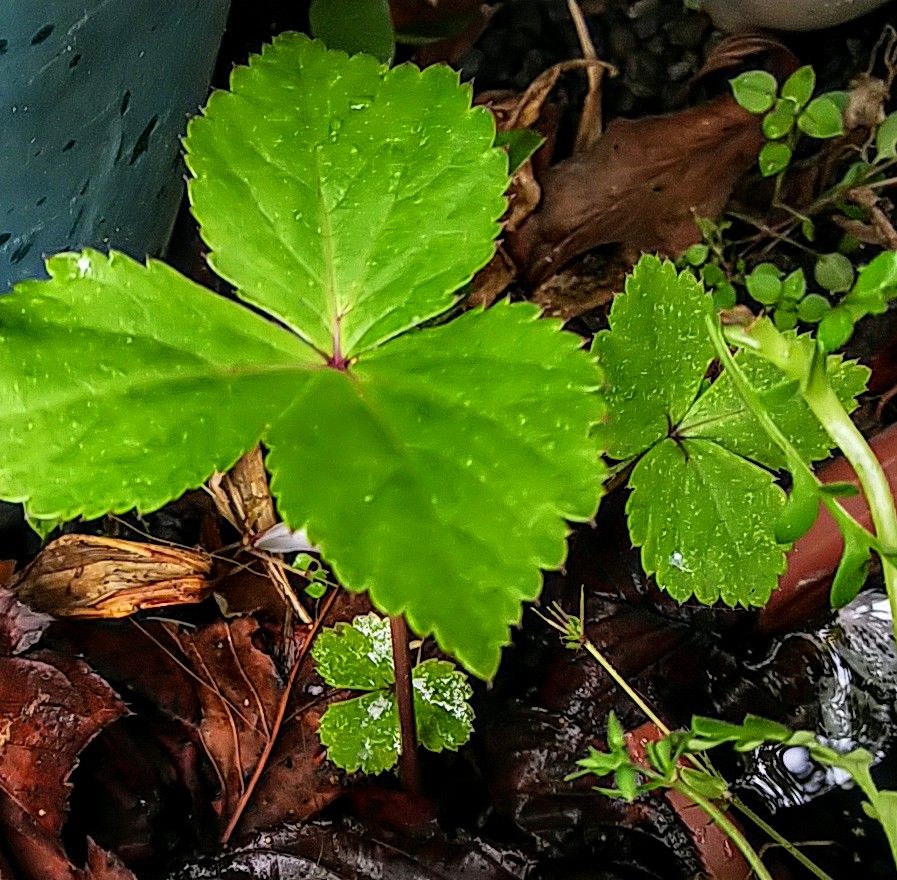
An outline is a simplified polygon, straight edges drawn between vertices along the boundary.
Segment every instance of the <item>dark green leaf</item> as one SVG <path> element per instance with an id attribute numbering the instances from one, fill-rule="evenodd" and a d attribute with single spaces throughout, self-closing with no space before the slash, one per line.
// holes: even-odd
<path id="1" fill-rule="evenodd" d="M 398 715 L 394 695 L 378 690 L 360 697 L 331 704 L 322 716 L 319 728 L 319 735 L 322 743 L 327 749 L 327 757 L 335 764 L 350 772 L 361 771 L 368 774 L 376 774 L 392 768 L 398 760 L 400 741 Z"/>
<path id="2" fill-rule="evenodd" d="M 350 55 L 363 52 L 372 55 L 385 64 L 391 63 L 395 49 L 395 37 L 388 0 L 313 0 L 309 12 L 310 28 L 313 36 L 320 39 L 331 49 L 346 51 Z"/>
<path id="3" fill-rule="evenodd" d="M 508 155 L 509 173 L 513 174 L 533 155 L 544 142 L 544 138 L 539 133 L 529 129 L 515 129 L 507 131 L 500 131 L 496 133 L 495 146 L 507 149 Z"/>
<path id="4" fill-rule="evenodd" d="M 820 286 L 832 293 L 839 293 L 849 290 L 854 280 L 854 270 L 850 259 L 841 253 L 836 252 L 822 255 L 815 262 L 814 273 L 815 277 Z"/>
<path id="5" fill-rule="evenodd" d="M 427 660 L 414 668 L 412 672 L 417 733 L 420 744 L 430 751 L 456 750 L 468 740 L 472 731 L 474 714 L 469 702 L 473 692 L 465 675 L 448 662 L 436 660 Z"/>

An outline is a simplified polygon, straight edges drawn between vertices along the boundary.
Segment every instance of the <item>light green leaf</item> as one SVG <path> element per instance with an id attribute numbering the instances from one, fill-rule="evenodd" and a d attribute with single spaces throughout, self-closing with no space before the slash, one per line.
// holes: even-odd
<path id="1" fill-rule="evenodd" d="M 792 159 L 792 149 L 785 143 L 776 141 L 764 144 L 757 159 L 762 176 L 767 177 L 778 174 L 786 169 Z"/>
<path id="2" fill-rule="evenodd" d="M 876 135 L 877 159 L 888 159 L 897 158 L 897 112 L 889 114 L 879 126 Z"/>
<path id="3" fill-rule="evenodd" d="M 328 759 L 349 772 L 361 771 L 367 774 L 375 774 L 391 769 L 397 762 L 400 749 L 400 735 L 397 708 L 394 696 L 386 691 L 378 690 L 363 696 L 331 704 L 321 718 L 319 734 L 322 743 L 327 749 Z"/>
<path id="4" fill-rule="evenodd" d="M 79 254 L 61 254 L 47 260 L 50 281 L 26 281 L 0 301 L 0 498 L 25 502 L 30 516 L 40 519 L 92 518 L 111 511 L 150 510 L 199 485 L 215 470 L 224 471 L 258 441 L 270 423 L 286 409 L 322 362 L 297 337 L 202 288 L 157 261 L 144 266 L 123 255 L 85 251 Z"/>
<path id="5" fill-rule="evenodd" d="M 597 334 L 593 349 L 608 379 L 605 392 L 609 414 L 608 421 L 595 431 L 601 444 L 612 458 L 624 459 L 637 454 L 662 436 L 683 417 L 695 398 L 713 354 L 705 323 L 705 316 L 713 313 L 713 302 L 690 272 L 677 273 L 672 263 L 647 255 L 642 257 L 627 280 L 624 293 L 615 298 L 609 317 L 610 329 Z"/>
<path id="6" fill-rule="evenodd" d="M 323 41 L 329 48 L 344 51 L 351 54 L 366 52 L 386 64 L 391 63 L 395 49 L 395 35 L 388 0 L 313 0 L 309 12 L 310 27 L 313 36 Z"/>
<path id="7" fill-rule="evenodd" d="M 703 440 L 675 441 L 669 438 L 654 446 L 637 464 L 628 483 L 632 491 L 626 507 L 632 543 L 641 548 L 642 565 L 648 574 L 655 574 L 660 585 L 676 599 L 683 602 L 693 596 L 707 605 L 721 599 L 728 605 L 763 606 L 767 601 L 786 565 L 783 550 L 776 542 L 771 529 L 784 504 L 784 492 L 774 483 L 770 473 L 714 443 Z"/>
<path id="8" fill-rule="evenodd" d="M 492 257 L 499 219 L 505 208 L 506 156 L 492 146 L 495 134 L 493 118 L 484 108 L 471 108 L 471 93 L 446 66 L 434 65 L 421 72 L 409 64 L 387 70 L 369 55 L 345 56 L 297 34 L 284 34 L 231 76 L 231 91 L 213 94 L 202 116 L 191 121 L 186 142 L 193 209 L 209 247 L 211 267 L 237 287 L 238 295 L 278 318 L 323 353 L 340 363 L 449 308 L 459 289 Z"/>
<path id="9" fill-rule="evenodd" d="M 765 136 L 772 140 L 784 137 L 793 128 L 797 112 L 795 104 L 791 100 L 779 99 L 775 105 L 763 118 L 762 129 Z"/>
<path id="10" fill-rule="evenodd" d="M 764 113 L 772 107 L 778 91 L 778 85 L 774 76 L 766 71 L 755 70 L 746 72 L 729 81 L 737 103 L 750 112 L 755 114 Z"/>
<path id="11" fill-rule="evenodd" d="M 784 469 L 786 465 L 782 452 L 757 422 L 742 400 L 729 376 L 724 374 L 701 396 L 680 425 L 679 433 L 684 438 L 711 440 L 737 454 L 774 470 Z M 753 387 L 765 401 L 770 414 L 782 431 L 808 463 L 827 457 L 834 445 L 831 439 L 787 377 L 775 366 L 743 349 L 735 357 Z M 864 390 L 869 370 L 853 361 L 845 361 L 839 356 L 830 356 L 828 360 L 829 377 L 839 399 L 849 411 L 855 409 L 857 396 Z M 813 344 L 809 336 L 801 336 L 802 344 Z"/>
<path id="12" fill-rule="evenodd" d="M 408 334 L 366 357 L 349 371 L 323 370 L 316 374 L 292 407 L 267 435 L 272 486 L 281 514 L 292 528 L 303 528 L 333 566 L 340 581 L 353 590 L 368 590 L 376 607 L 386 614 L 404 614 L 418 635 L 434 633 L 441 647 L 482 678 L 494 674 L 511 625 L 520 620 L 521 602 L 535 599 L 541 587 L 540 568 L 557 568 L 565 556 L 566 521 L 591 519 L 601 491 L 598 447 L 586 441 L 590 426 L 602 414 L 597 397 L 589 393 L 600 381 L 600 374 L 573 334 L 560 333 L 560 321 L 539 320 L 536 306 L 501 303 L 487 312 L 472 311 L 439 328 Z"/>
<path id="13" fill-rule="evenodd" d="M 394 680 L 393 657 L 389 621 L 374 614 L 355 616 L 352 623 L 337 623 L 335 627 L 323 629 L 316 639 L 312 652 L 318 674 L 332 687 L 360 690 L 375 690 L 392 684 Z"/>
<path id="14" fill-rule="evenodd" d="M 773 266 L 772 271 L 765 269 L 773 264 L 759 264 L 745 279 L 745 285 L 750 296 L 759 303 L 765 306 L 774 306 L 782 296 L 783 284 L 781 280 L 781 273 Z"/>
<path id="15" fill-rule="evenodd" d="M 841 136 L 844 132 L 843 113 L 837 101 L 828 95 L 821 95 L 811 101 L 804 111 L 798 118 L 798 127 L 805 133 L 817 139 L 826 139 Z"/>
<path id="16" fill-rule="evenodd" d="M 412 674 L 417 735 L 421 745 L 433 752 L 439 752 L 445 749 L 456 750 L 468 741 L 473 728 L 474 713 L 468 701 L 472 695 L 472 690 L 465 675 L 457 670 L 452 663 L 436 660 L 428 660 L 415 667 Z"/>
<path id="17" fill-rule="evenodd" d="M 815 88 L 816 78 L 813 66 L 806 65 L 798 69 L 787 78 L 780 89 L 782 98 L 790 100 L 798 111 L 809 102 Z"/>
<path id="18" fill-rule="evenodd" d="M 816 293 L 808 295 L 799 302 L 798 309 L 798 315 L 801 321 L 809 323 L 818 323 L 831 309 L 831 303 L 824 297 Z"/>

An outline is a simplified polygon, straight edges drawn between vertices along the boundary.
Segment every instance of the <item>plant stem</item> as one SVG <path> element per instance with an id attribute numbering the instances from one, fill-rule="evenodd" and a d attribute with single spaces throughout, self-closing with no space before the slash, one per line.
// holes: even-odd
<path id="1" fill-rule="evenodd" d="M 831 876 L 820 868 L 816 864 L 800 851 L 800 849 L 785 838 L 776 830 L 738 798 L 733 796 L 730 800 L 731 805 L 773 840 L 779 846 L 784 849 L 808 871 L 820 880 L 834 880 Z"/>
<path id="2" fill-rule="evenodd" d="M 724 812 L 720 810 L 710 801 L 706 799 L 684 782 L 679 781 L 672 784 L 672 788 L 689 799 L 703 810 L 710 818 L 732 841 L 742 854 L 759 880 L 774 880 L 757 853 L 735 824 L 731 822 Z"/>
<path id="3" fill-rule="evenodd" d="M 395 675 L 395 688 L 400 726 L 401 742 L 399 762 L 399 776 L 404 789 L 411 794 L 420 794 L 421 786 L 418 759 L 418 747 L 413 696 L 412 666 L 407 625 L 403 615 L 390 616 L 390 625 Z"/>

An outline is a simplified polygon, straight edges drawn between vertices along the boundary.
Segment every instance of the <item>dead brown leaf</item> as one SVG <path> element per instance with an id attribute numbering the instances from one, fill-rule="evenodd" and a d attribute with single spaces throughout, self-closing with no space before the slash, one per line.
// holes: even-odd
<path id="1" fill-rule="evenodd" d="M 88 863 L 80 869 L 71 864 L 59 839 L 64 824 L 70 791 L 69 779 L 82 750 L 102 729 L 129 711 L 112 689 L 82 661 L 41 650 L 26 658 L 0 658 L 0 827 L 19 871 L 30 880 L 132 880 L 132 875 L 118 860 L 88 842 Z"/>
<path id="2" fill-rule="evenodd" d="M 723 210 L 736 180 L 755 163 L 763 138 L 757 117 L 744 110 L 729 95 L 670 115 L 632 120 L 616 119 L 593 148 L 552 166 L 541 178 L 542 205 L 517 232 L 509 235 L 505 246 L 530 283 L 539 283 L 564 266 L 571 258 L 601 244 L 617 242 L 639 250 L 677 255 L 701 238 L 694 217 L 715 217 Z"/>
<path id="3" fill-rule="evenodd" d="M 205 553 L 166 546 L 85 535 L 72 534 L 63 536 L 48 544 L 16 580 L 13 589 L 20 599 L 36 609 L 59 617 L 112 618 L 128 616 L 139 610 L 201 601 L 212 591 L 208 576 L 211 570 L 211 560 Z"/>
<path id="4" fill-rule="evenodd" d="M 17 599 L 10 590 L 0 587 L 0 656 L 11 656 L 25 652 L 36 644 L 51 621 L 50 616 L 32 610 Z"/>

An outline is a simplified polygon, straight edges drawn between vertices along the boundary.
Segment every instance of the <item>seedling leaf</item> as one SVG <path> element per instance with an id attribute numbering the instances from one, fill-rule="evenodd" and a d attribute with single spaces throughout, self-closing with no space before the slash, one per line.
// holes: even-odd
<path id="1" fill-rule="evenodd" d="M 328 751 L 328 759 L 349 772 L 361 771 L 367 774 L 376 774 L 390 769 L 397 763 L 400 747 L 400 735 L 397 708 L 394 696 L 386 691 L 378 690 L 359 697 L 331 704 L 322 717 L 319 728 L 319 736 Z"/>
<path id="2" fill-rule="evenodd" d="M 472 690 L 465 676 L 450 663 L 436 660 L 428 660 L 415 667 L 412 674 L 417 732 L 420 744 L 431 751 L 456 750 L 468 740 L 473 728 L 474 713 L 468 701 L 472 695 Z"/>
<path id="3" fill-rule="evenodd" d="M 494 148 L 494 120 L 485 108 L 470 108 L 470 88 L 459 87 L 457 74 L 438 64 L 421 71 L 408 64 L 388 70 L 368 55 L 345 56 L 297 34 L 285 34 L 232 74 L 231 91 L 214 93 L 201 116 L 190 122 L 186 144 L 192 206 L 210 250 L 211 267 L 235 286 L 240 297 L 277 317 L 327 356 L 350 358 L 449 308 L 459 288 L 492 257 L 506 182 L 506 155 Z"/>
<path id="4" fill-rule="evenodd" d="M 313 36 L 323 41 L 329 48 L 341 50 L 351 54 L 366 52 L 386 64 L 391 63 L 395 49 L 395 35 L 388 0 L 313 0 L 309 12 L 310 27 Z"/>
<path id="5" fill-rule="evenodd" d="M 356 616 L 351 624 L 338 622 L 335 627 L 322 630 L 315 642 L 312 652 L 318 673 L 332 687 L 360 690 L 375 690 L 392 684 L 394 680 L 393 660 L 389 621 L 375 614 Z"/>
<path id="6" fill-rule="evenodd" d="M 505 154 L 495 148 L 492 116 L 470 107 L 470 92 L 447 67 L 383 69 L 372 57 L 331 52 L 299 35 L 287 34 L 233 75 L 234 92 L 216 94 L 187 137 L 194 206 L 212 250 L 212 261 L 238 288 L 238 295 L 281 321 L 281 326 L 212 294 L 155 262 L 145 268 L 120 255 L 65 255 L 49 260 L 50 282 L 26 282 L 0 304 L 0 439 L 4 441 L 0 496 L 27 502 L 30 515 L 47 519 L 159 506 L 233 462 L 262 439 L 268 448 L 273 490 L 287 530 L 307 529 L 347 588 L 370 591 L 374 604 L 391 614 L 405 613 L 418 635 L 436 634 L 439 643 L 479 676 L 492 676 L 523 600 L 537 597 L 543 568 L 557 567 L 565 556 L 566 520 L 588 520 L 597 507 L 602 471 L 590 429 L 600 415 L 600 372 L 575 337 L 528 305 L 503 305 L 424 332 L 404 332 L 451 306 L 457 289 L 492 255 L 507 180 Z"/>
<path id="7" fill-rule="evenodd" d="M 730 81 L 734 96 L 738 104 L 750 112 L 756 114 L 763 113 L 771 108 L 775 100 L 778 89 L 778 85 L 774 76 L 768 72 L 757 70 L 744 72 Z"/>

